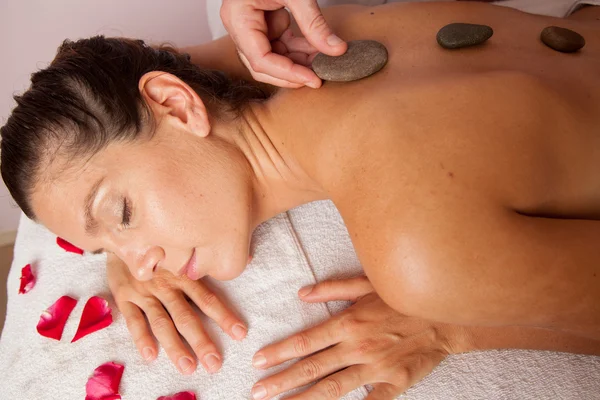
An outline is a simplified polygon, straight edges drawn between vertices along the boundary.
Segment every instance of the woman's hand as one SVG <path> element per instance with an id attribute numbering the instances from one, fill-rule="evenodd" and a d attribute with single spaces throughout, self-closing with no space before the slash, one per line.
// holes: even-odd
<path id="1" fill-rule="evenodd" d="M 200 309 L 234 339 L 241 340 L 246 336 L 247 329 L 240 319 L 211 291 L 200 281 L 192 281 L 187 276 L 177 277 L 159 268 L 151 281 L 141 282 L 133 277 L 124 263 L 114 255 L 108 254 L 107 271 L 109 285 L 118 307 L 125 318 L 127 326 L 142 357 L 148 361 L 154 359 L 159 352 L 154 336 L 162 346 L 171 360 L 183 374 L 192 374 L 196 367 L 196 358 L 185 345 L 179 335 L 183 336 L 207 371 L 212 372 L 219 370 L 222 364 L 220 353 L 203 328 L 200 318 L 188 302 L 187 298 L 191 299 Z"/>
<path id="2" fill-rule="evenodd" d="M 298 400 L 337 399 L 356 388 L 369 383 L 375 388 L 366 399 L 371 400 L 391 400 L 430 373 L 448 354 L 456 352 L 461 339 L 460 329 L 447 325 L 434 323 L 400 314 L 385 304 L 375 292 L 366 277 L 360 277 L 346 280 L 328 281 L 315 285 L 310 293 L 303 295 L 307 288 L 300 289 L 299 294 L 303 301 L 320 302 L 335 300 L 356 300 L 355 304 L 322 324 L 304 331 L 275 344 L 266 347 L 257 352 L 253 359 L 255 367 L 263 369 L 278 365 L 293 358 L 308 356 L 283 371 L 257 382 L 252 390 L 253 399 L 269 399 L 276 395 L 321 379 L 318 383 L 301 393 L 285 399 Z"/>
<path id="3" fill-rule="evenodd" d="M 236 45 L 241 60 L 251 73 L 255 80 L 286 88 L 298 88 L 306 85 L 315 88 L 320 87 L 321 81 L 309 67 L 314 55 L 319 51 L 332 56 L 343 55 L 348 45 L 332 32 L 321 13 L 316 0 L 222 0 L 221 17 L 226 28 Z M 290 20 L 289 13 L 282 7 L 288 7 L 295 18 L 305 38 L 295 37 L 289 28 Z"/>

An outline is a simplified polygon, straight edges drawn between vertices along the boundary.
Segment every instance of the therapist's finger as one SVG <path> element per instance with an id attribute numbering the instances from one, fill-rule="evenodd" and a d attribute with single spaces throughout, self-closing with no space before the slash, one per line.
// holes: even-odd
<path id="1" fill-rule="evenodd" d="M 304 38 L 295 36 L 291 29 L 287 29 L 281 36 L 278 40 L 285 44 L 289 52 L 302 52 L 307 54 L 311 54 L 318 53 L 318 50 L 313 46 Z"/>
<path id="2" fill-rule="evenodd" d="M 218 326 L 234 340 L 241 340 L 245 338 L 247 333 L 247 327 L 237 315 L 216 295 L 201 281 L 186 280 L 183 284 L 182 288 L 186 294 L 198 307 L 206 315 L 211 319 L 216 322 Z"/>
<path id="3" fill-rule="evenodd" d="M 259 381 L 254 385 L 251 393 L 266 393 L 266 399 L 279 394 L 308 384 L 313 382 L 350 365 L 344 352 L 343 346 L 335 346 L 324 351 L 299 361 L 290 367 L 276 374 L 263 379 Z"/>
<path id="4" fill-rule="evenodd" d="M 256 72 L 289 82 L 303 85 L 314 84 L 319 79 L 313 71 L 306 67 L 296 64 L 288 58 L 272 52 L 270 44 L 265 36 L 258 35 L 256 41 L 246 46 L 251 51 L 243 51 L 241 46 L 240 50 L 247 59 L 251 69 Z M 245 38 L 240 40 L 245 43 L 250 38 Z"/>
<path id="5" fill-rule="evenodd" d="M 188 375 L 193 373 L 196 368 L 196 364 L 195 357 L 189 351 L 182 341 L 172 319 L 158 300 L 148 299 L 145 303 L 142 308 L 146 315 L 150 325 L 152 332 L 164 349 L 169 358 L 182 374 Z"/>
<path id="6" fill-rule="evenodd" d="M 159 298 L 169 313 L 178 332 L 182 335 L 193 350 L 207 372 L 213 373 L 219 370 L 222 364 L 221 357 L 217 348 L 206 332 L 198 315 L 180 292 L 173 292 L 168 299 L 164 298 Z"/>
<path id="7" fill-rule="evenodd" d="M 304 86 L 304 84 L 297 83 L 291 82 L 270 76 L 270 75 L 259 73 L 253 70 L 243 53 L 238 53 L 239 58 L 246 67 L 251 73 L 255 80 L 276 86 L 286 88 L 299 88 Z"/>
<path id="8" fill-rule="evenodd" d="M 312 285 L 301 288 L 298 292 L 299 297 L 304 301 L 309 302 L 322 302 L 340 300 L 346 300 L 355 301 L 360 297 L 364 296 L 374 291 L 374 288 L 366 276 L 355 277 L 355 278 L 325 281 Z"/>
<path id="9" fill-rule="evenodd" d="M 289 1 L 287 5 L 295 19 L 301 31 L 308 41 L 312 45 L 321 52 L 331 56 L 338 56 L 344 54 L 347 49 L 347 44 L 335 34 L 330 28 L 321 12 L 316 0 L 306 0 L 304 1 Z"/>
<path id="10" fill-rule="evenodd" d="M 277 343 L 267 346 L 256 353 L 252 359 L 252 363 L 254 367 L 262 369 L 271 367 L 292 359 L 308 355 L 340 342 L 344 340 L 346 336 L 342 320 L 339 316 L 335 316 L 330 319 L 314 327 L 293 335 Z"/>
<path id="11" fill-rule="evenodd" d="M 147 361 L 150 361 L 155 359 L 158 352 L 157 346 L 148 326 L 146 319 L 138 306 L 130 302 L 121 302 L 117 305 L 125 319 L 127 327 L 141 356 Z"/>
<path id="12" fill-rule="evenodd" d="M 241 54 L 246 57 L 250 69 L 258 74 L 264 74 L 285 81 L 303 86 L 310 82 L 316 83 L 319 79 L 310 69 L 293 63 L 290 59 L 273 53 L 268 36 L 268 27 L 265 18 L 264 11 L 275 10 L 283 8 L 275 3 L 269 4 L 263 4 L 264 10 L 256 9 L 253 5 L 230 1 L 222 5 L 221 16 L 225 25 Z M 252 74 L 256 78 L 262 76 Z"/>

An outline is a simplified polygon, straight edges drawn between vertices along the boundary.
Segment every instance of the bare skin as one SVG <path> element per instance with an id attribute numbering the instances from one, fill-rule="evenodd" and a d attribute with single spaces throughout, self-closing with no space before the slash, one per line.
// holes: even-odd
<path id="1" fill-rule="evenodd" d="M 348 6 L 347 15 L 330 24 L 345 39 L 371 38 L 383 42 L 391 54 L 386 69 L 371 78 L 351 84 L 328 84 L 321 90 L 283 91 L 269 104 L 277 113 L 256 111 L 257 119 L 279 153 L 299 162 L 302 169 L 322 187 L 341 212 L 365 272 L 382 298 L 400 311 L 444 322 L 490 325 L 526 325 L 567 329 L 596 339 L 600 338 L 600 185 L 596 175 L 599 169 L 600 77 L 596 72 L 600 64 L 600 26 L 597 20 L 570 21 L 523 14 L 514 10 L 477 4 L 394 4 L 375 9 Z M 439 27 L 456 20 L 486 23 L 497 32 L 486 46 L 454 52 L 441 49 L 431 41 Z M 538 41 L 540 30 L 554 24 L 576 30 L 589 40 L 581 54 L 564 55 L 551 50 Z M 289 130 L 271 129 L 285 122 Z"/>
<path id="2" fill-rule="evenodd" d="M 33 206 L 41 222 L 54 232 L 86 250 L 106 249 L 124 261 L 136 278 L 151 279 L 155 266 L 178 275 L 188 259 L 196 253 L 201 274 L 230 280 L 244 271 L 250 231 L 263 221 L 289 208 L 317 199 L 332 198 L 345 221 L 361 263 L 383 307 L 433 324 L 456 344 L 452 351 L 506 347 L 574 351 L 597 355 L 600 336 L 600 254 L 600 185 L 594 175 L 600 164 L 598 138 L 600 83 L 600 32 L 594 9 L 566 20 L 534 16 L 499 7 L 470 3 L 396 4 L 373 8 L 349 6 L 323 12 L 329 24 L 344 40 L 371 38 L 386 44 L 390 57 L 387 67 L 371 78 L 348 84 L 327 83 L 320 89 L 281 90 L 266 103 L 252 105 L 239 120 L 217 120 L 208 114 L 201 99 L 182 82 L 158 71 L 143 76 L 139 89 L 160 124 L 156 137 L 144 144 L 110 146 L 80 168 L 77 176 L 60 176 L 60 162 L 48 168 L 33 196 Z M 485 46 L 457 51 L 442 50 L 434 41 L 438 28 L 454 21 L 485 23 L 495 28 L 494 36 Z M 235 55 L 234 45 L 226 40 L 188 50 L 195 62 L 247 76 Z M 578 30 L 589 42 L 579 54 L 562 55 L 542 45 L 538 33 L 549 24 Z M 95 235 L 85 233 L 82 206 L 67 208 L 64 204 L 82 204 L 91 187 L 101 176 L 107 176 L 92 210 L 100 226 Z M 134 198 L 133 222 L 127 230 L 120 225 L 121 191 Z M 282 347 L 264 350 L 270 367 L 292 356 Z M 370 291 L 348 291 L 363 296 Z M 143 160 L 153 160 L 152 164 L 140 166 Z M 217 213 L 218 204 L 228 212 Z M 335 332 L 335 320 L 327 329 Z"/>

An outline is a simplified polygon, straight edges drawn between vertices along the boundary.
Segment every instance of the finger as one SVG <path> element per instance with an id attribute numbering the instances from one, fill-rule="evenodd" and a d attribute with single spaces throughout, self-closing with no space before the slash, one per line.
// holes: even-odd
<path id="1" fill-rule="evenodd" d="M 339 300 L 348 300 L 355 301 L 359 298 L 374 291 L 374 288 L 366 276 L 362 276 L 353 278 L 340 280 L 330 280 L 318 283 L 314 285 L 306 286 L 300 289 L 298 294 L 303 301 L 310 302 L 321 302 Z"/>
<path id="2" fill-rule="evenodd" d="M 221 357 L 217 348 L 206 332 L 198 314 L 192 308 L 183 295 L 179 292 L 173 292 L 167 299 L 165 295 L 158 294 L 158 298 L 166 308 L 170 315 L 178 332 L 183 336 L 194 352 L 207 372 L 213 373 L 219 370 L 222 364 Z"/>
<path id="3" fill-rule="evenodd" d="M 250 54 L 245 54 L 252 70 L 258 73 L 266 75 L 286 81 L 299 84 L 314 87 L 321 81 L 312 70 L 304 66 L 296 64 L 290 59 L 284 56 L 274 53 L 269 48 L 269 52 Z"/>
<path id="4" fill-rule="evenodd" d="M 268 75 L 286 81 L 304 85 L 319 80 L 312 70 L 294 63 L 286 57 L 273 53 L 271 47 L 270 43 L 264 33 L 257 29 L 249 29 L 245 35 L 238 38 L 238 46 L 241 52 L 247 59 L 251 69 L 259 73 Z"/>
<path id="5" fill-rule="evenodd" d="M 338 399 L 358 387 L 370 383 L 370 367 L 366 365 L 355 365 L 327 377 L 322 380 L 301 394 L 286 398 L 286 400 L 325 400 Z"/>
<path id="6" fill-rule="evenodd" d="M 155 359 L 158 352 L 157 346 L 148 326 L 146 319 L 138 306 L 130 302 L 121 302 L 117 305 L 125 319 L 127 327 L 141 356 L 147 361 L 150 361 Z"/>
<path id="7" fill-rule="evenodd" d="M 344 53 L 347 49 L 347 44 L 337 36 L 333 32 L 329 27 L 325 19 L 321 13 L 316 0 L 310 1 L 289 1 L 287 5 L 291 11 L 301 31 L 308 41 L 317 49 L 321 52 L 331 56 L 338 56 Z"/>
<path id="8" fill-rule="evenodd" d="M 257 368 L 269 368 L 291 359 L 305 356 L 340 342 L 345 339 L 344 329 L 340 327 L 340 317 L 335 316 L 330 319 L 314 327 L 295 334 L 277 343 L 267 346 L 256 353 L 252 361 L 253 365 Z"/>
<path id="9" fill-rule="evenodd" d="M 247 334 L 247 327 L 235 313 L 227 307 L 225 303 L 208 288 L 204 283 L 196 281 L 186 280 L 182 288 L 186 294 L 198 307 L 205 314 L 211 319 L 215 321 L 222 330 L 235 340 L 241 340 L 245 338 Z"/>
<path id="10" fill-rule="evenodd" d="M 310 66 L 310 62 L 308 61 L 309 57 L 310 56 L 304 53 L 288 53 L 286 56 L 291 59 L 291 60 L 297 64 L 301 65 Z"/>
<path id="11" fill-rule="evenodd" d="M 275 78 L 269 75 L 265 74 L 259 73 L 253 70 L 249 63 L 247 59 L 242 53 L 238 53 L 239 58 L 246 67 L 251 73 L 255 80 L 276 86 L 286 88 L 299 88 L 304 86 L 304 84 L 300 84 L 283 80 L 278 78 Z M 314 87 L 317 88 L 320 86 L 320 79 L 319 81 L 319 86 Z"/>
<path id="12" fill-rule="evenodd" d="M 228 1 L 221 7 L 221 16 L 226 27 L 239 50 L 247 59 L 249 69 L 259 74 L 263 74 L 292 83 L 304 85 L 308 82 L 314 82 L 319 78 L 309 69 L 295 64 L 288 58 L 272 53 L 268 33 L 268 28 L 264 12 L 241 2 Z M 281 9 L 281 5 L 273 3 L 271 9 L 274 10 Z M 263 9 L 269 9 L 268 4 L 262 4 Z"/>
<path id="13" fill-rule="evenodd" d="M 372 392 L 367 396 L 366 400 L 394 400 L 398 396 L 403 393 L 403 390 L 393 385 L 386 383 L 378 383 L 376 384 L 372 384 L 373 388 L 374 388 Z"/>
<path id="14" fill-rule="evenodd" d="M 183 374 L 189 375 L 195 371 L 196 367 L 196 363 L 195 359 L 184 344 L 179 335 L 170 316 L 166 312 L 161 303 L 156 300 L 148 300 L 142 308 L 146 315 L 150 324 L 151 329 L 154 335 L 165 350 L 166 353 L 172 362 L 179 370 Z"/>
<path id="15" fill-rule="evenodd" d="M 296 37 L 293 33 L 291 29 L 288 29 L 277 39 L 284 43 L 290 52 L 302 52 L 308 54 L 318 53 L 318 50 L 308 42 L 305 38 L 301 37 Z"/>
<path id="16" fill-rule="evenodd" d="M 267 399 L 276 395 L 313 382 L 341 369 L 346 367 L 351 363 L 346 359 L 342 346 L 335 346 L 322 352 L 299 361 L 287 369 L 281 372 L 264 379 L 256 383 L 252 390 L 252 394 L 266 393 Z"/>

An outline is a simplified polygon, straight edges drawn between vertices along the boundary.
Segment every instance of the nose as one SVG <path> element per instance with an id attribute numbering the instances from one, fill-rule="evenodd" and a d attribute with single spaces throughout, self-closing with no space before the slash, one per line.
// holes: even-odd
<path id="1" fill-rule="evenodd" d="M 155 268 L 165 257 L 164 251 L 161 247 L 153 246 L 146 249 L 146 251 L 126 251 L 122 258 L 126 263 L 132 275 L 140 281 L 147 281 L 152 279 Z"/>

